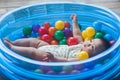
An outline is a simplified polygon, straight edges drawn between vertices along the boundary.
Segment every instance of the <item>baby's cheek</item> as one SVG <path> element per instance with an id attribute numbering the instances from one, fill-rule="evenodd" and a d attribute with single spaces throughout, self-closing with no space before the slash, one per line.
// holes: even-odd
<path id="1" fill-rule="evenodd" d="M 86 48 L 82 50 L 88 52 L 90 56 L 94 53 L 93 52 L 91 49 L 87 48 Z"/>

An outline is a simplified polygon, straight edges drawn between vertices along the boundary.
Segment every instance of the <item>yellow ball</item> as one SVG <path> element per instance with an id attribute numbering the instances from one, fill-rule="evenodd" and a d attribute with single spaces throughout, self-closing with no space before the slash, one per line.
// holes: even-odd
<path id="1" fill-rule="evenodd" d="M 84 31 L 86 30 L 82 31 L 82 35 L 83 39 L 87 38 L 86 31 Z"/>
<path id="2" fill-rule="evenodd" d="M 83 40 L 85 41 L 92 40 L 92 38 L 88 37 L 87 37 Z"/>
<path id="3" fill-rule="evenodd" d="M 83 60 L 89 58 L 89 54 L 85 51 L 82 51 L 78 53 L 78 60 Z"/>
<path id="4" fill-rule="evenodd" d="M 55 28 L 58 30 L 62 30 L 64 27 L 64 22 L 62 21 L 57 21 L 55 24 Z"/>
<path id="5" fill-rule="evenodd" d="M 95 34 L 95 29 L 92 27 L 87 27 L 86 30 L 87 37 L 93 37 Z"/>

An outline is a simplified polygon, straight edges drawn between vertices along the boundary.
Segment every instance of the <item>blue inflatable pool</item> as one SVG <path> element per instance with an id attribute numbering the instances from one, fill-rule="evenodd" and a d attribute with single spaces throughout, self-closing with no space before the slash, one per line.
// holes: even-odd
<path id="1" fill-rule="evenodd" d="M 116 14 L 110 10 L 105 8 L 89 4 L 77 3 L 47 3 L 43 4 L 36 4 L 23 7 L 17 9 L 9 12 L 4 15 L 0 18 L 0 71 L 3 76 L 7 79 L 16 80 L 54 80 L 52 79 L 59 80 L 106 80 L 110 80 L 119 79 L 120 77 L 120 17 Z M 55 21 L 59 20 L 68 21 L 71 23 L 70 16 L 70 15 L 74 13 L 78 15 L 79 22 L 82 26 L 83 30 L 84 29 L 88 26 L 93 26 L 94 28 L 98 27 L 97 28 L 101 27 L 101 30 L 111 35 L 113 40 L 116 42 L 110 47 L 110 48 L 103 52 L 95 56 L 88 59 L 82 61 L 70 62 L 61 62 L 57 63 L 53 62 L 49 63 L 45 62 L 41 62 L 30 59 L 17 54 L 9 49 L 3 42 L 3 38 L 8 38 L 11 40 L 15 40 L 19 38 L 23 35 L 22 30 L 25 26 L 30 26 L 34 24 L 41 24 L 45 22 L 50 22 L 51 25 L 54 25 Z M 67 71 L 70 73 L 65 73 L 65 71 Z"/>

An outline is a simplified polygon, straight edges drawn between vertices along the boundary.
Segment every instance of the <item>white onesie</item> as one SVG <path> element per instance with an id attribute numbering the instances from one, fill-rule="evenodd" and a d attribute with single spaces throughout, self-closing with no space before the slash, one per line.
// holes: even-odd
<path id="1" fill-rule="evenodd" d="M 71 46 L 65 45 L 49 45 L 43 46 L 38 48 L 39 50 L 52 53 L 54 56 L 58 57 L 67 58 L 65 59 L 73 58 L 77 58 L 78 54 L 81 50 L 82 46 L 82 44 L 80 44 Z"/>

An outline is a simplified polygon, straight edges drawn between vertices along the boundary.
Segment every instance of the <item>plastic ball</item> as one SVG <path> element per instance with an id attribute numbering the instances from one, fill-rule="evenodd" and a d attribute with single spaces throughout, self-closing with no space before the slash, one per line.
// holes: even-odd
<path id="1" fill-rule="evenodd" d="M 93 24 L 94 27 L 96 31 L 100 31 L 102 26 L 102 23 L 99 21 L 95 21 Z"/>
<path id="2" fill-rule="evenodd" d="M 83 40 L 85 41 L 91 40 L 93 39 L 88 37 Z"/>
<path id="3" fill-rule="evenodd" d="M 38 24 L 34 24 L 33 26 L 32 24 L 32 28 L 33 32 L 38 32 L 38 31 L 40 27 L 40 25 Z"/>
<path id="4" fill-rule="evenodd" d="M 90 61 L 92 62 L 89 62 L 85 64 L 84 63 L 85 68 L 87 68 L 92 69 L 96 64 L 96 62 L 94 61 Z"/>
<path id="5" fill-rule="evenodd" d="M 50 67 L 48 66 L 40 66 L 40 69 L 45 73 L 49 71 L 50 71 Z"/>
<path id="6" fill-rule="evenodd" d="M 46 73 L 47 74 L 56 74 L 56 72 L 51 70 Z"/>
<path id="7" fill-rule="evenodd" d="M 75 65 L 73 66 L 75 70 L 80 70 L 84 69 L 84 65 L 82 64 L 78 65 Z"/>
<path id="8" fill-rule="evenodd" d="M 97 64 L 93 67 L 96 68 L 101 67 L 103 65 L 101 64 Z"/>
<path id="9" fill-rule="evenodd" d="M 84 30 L 83 29 L 82 34 L 83 39 L 87 38 L 86 31 Z"/>
<path id="10" fill-rule="evenodd" d="M 78 70 L 72 70 L 71 73 L 72 74 L 80 73 L 80 71 Z"/>
<path id="11" fill-rule="evenodd" d="M 85 51 L 82 51 L 78 53 L 78 60 L 83 60 L 89 58 L 89 54 Z"/>
<path id="12" fill-rule="evenodd" d="M 64 22 L 65 28 L 70 28 L 70 23 L 66 21 Z"/>
<path id="13" fill-rule="evenodd" d="M 81 71 L 84 72 L 89 71 L 89 69 L 87 68 L 85 68 Z"/>
<path id="14" fill-rule="evenodd" d="M 48 34 L 48 30 L 44 27 L 40 27 L 38 33 L 41 35 Z"/>
<path id="15" fill-rule="evenodd" d="M 71 32 L 70 28 L 64 28 L 64 30 L 63 31 L 66 38 L 71 37 L 72 37 L 72 30 Z"/>
<path id="16" fill-rule="evenodd" d="M 43 73 L 44 72 L 40 69 L 37 69 L 33 72 L 39 73 Z"/>
<path id="17" fill-rule="evenodd" d="M 50 44 L 53 45 L 58 45 L 58 41 L 56 40 L 51 40 Z"/>
<path id="18" fill-rule="evenodd" d="M 104 34 L 101 32 L 97 32 L 94 37 L 95 38 L 103 38 Z"/>
<path id="19" fill-rule="evenodd" d="M 32 28 L 28 27 L 24 27 L 23 30 L 23 34 L 26 36 L 31 34 L 32 32 Z"/>
<path id="20" fill-rule="evenodd" d="M 109 42 L 110 44 L 111 45 L 112 45 L 116 42 L 113 40 Z"/>
<path id="21" fill-rule="evenodd" d="M 45 41 L 46 42 L 50 43 L 51 39 L 51 36 L 47 34 L 45 34 L 41 36 L 41 40 Z"/>
<path id="22" fill-rule="evenodd" d="M 104 64 L 108 63 L 110 60 L 109 58 L 108 58 L 104 60 L 103 63 Z"/>
<path id="23" fill-rule="evenodd" d="M 63 75 L 64 75 L 69 73 L 66 71 L 62 71 L 58 74 Z"/>
<path id="24" fill-rule="evenodd" d="M 93 37 L 95 34 L 95 29 L 92 27 L 87 27 L 85 32 L 86 32 L 87 37 Z"/>
<path id="25" fill-rule="evenodd" d="M 63 39 L 59 41 L 59 44 L 62 45 L 66 45 L 67 44 L 67 40 L 65 39 Z"/>
<path id="26" fill-rule="evenodd" d="M 50 23 L 48 22 L 46 22 L 42 25 L 48 30 L 50 27 Z"/>
<path id="27" fill-rule="evenodd" d="M 62 21 L 57 21 L 55 24 L 55 28 L 58 30 L 62 30 L 64 27 L 64 22 Z"/>
<path id="28" fill-rule="evenodd" d="M 54 36 L 54 34 L 56 30 L 56 28 L 54 27 L 50 27 L 48 30 L 48 32 L 50 36 Z"/>
<path id="29" fill-rule="evenodd" d="M 56 72 L 61 72 L 62 70 L 62 66 L 52 66 L 51 69 L 52 70 Z"/>
<path id="30" fill-rule="evenodd" d="M 21 36 L 21 38 L 28 38 L 28 36 Z"/>
<path id="31" fill-rule="evenodd" d="M 103 38 L 108 41 L 111 41 L 112 40 L 112 36 L 109 34 L 105 34 Z"/>
<path id="32" fill-rule="evenodd" d="M 67 41 L 67 43 L 69 46 L 78 44 L 78 42 L 77 38 L 73 37 L 69 37 Z"/>
<path id="33" fill-rule="evenodd" d="M 62 40 L 64 38 L 64 34 L 63 31 L 59 30 L 57 30 L 54 34 L 55 39 L 60 40 Z"/>
<path id="34" fill-rule="evenodd" d="M 73 69 L 73 67 L 69 65 L 70 66 L 63 66 L 63 71 L 71 72 Z"/>

